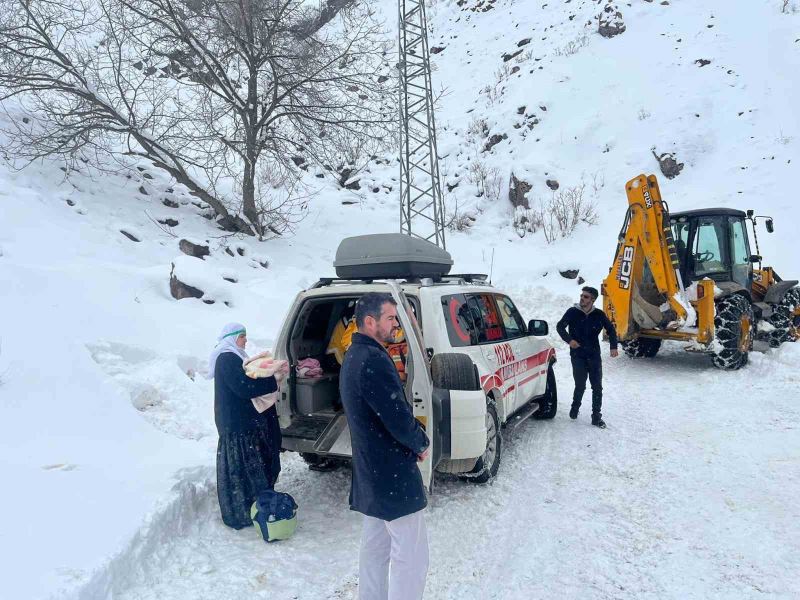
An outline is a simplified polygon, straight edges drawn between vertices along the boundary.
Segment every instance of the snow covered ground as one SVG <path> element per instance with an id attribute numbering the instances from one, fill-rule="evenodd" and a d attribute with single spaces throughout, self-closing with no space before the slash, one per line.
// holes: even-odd
<path id="1" fill-rule="evenodd" d="M 775 392 L 764 397 L 761 384 L 748 370 L 728 375 L 712 371 L 682 350 L 668 351 L 634 371 L 621 359 L 606 362 L 607 432 L 589 426 L 587 410 L 573 423 L 563 410 L 553 422 L 526 422 L 508 436 L 500 474 L 490 486 L 475 486 L 452 479 L 439 478 L 427 516 L 432 546 L 427 598 L 706 598 L 797 597 L 800 588 L 795 575 L 800 569 L 797 487 L 800 483 L 800 460 L 797 452 L 799 405 L 789 399 L 800 378 L 790 370 L 800 359 L 800 347 L 792 346 L 755 361 Z M 113 590 L 124 600 L 203 598 L 352 598 L 356 588 L 359 517 L 346 509 L 350 472 L 316 473 L 308 471 L 301 460 L 286 461 L 279 488 L 292 491 L 301 505 L 297 535 L 288 542 L 266 546 L 249 531 L 230 532 L 219 521 L 211 486 L 188 487 L 201 498 L 191 498 L 188 531 L 182 514 L 161 547 L 143 559 L 137 551 L 124 558 L 128 572 Z M 558 368 L 561 393 L 570 389 L 568 368 Z M 738 398 L 721 402 L 733 386 Z"/>
<path id="2" fill-rule="evenodd" d="M 0 166 L 0 465 L 6 482 L 0 500 L 1 598 L 351 598 L 355 592 L 359 518 L 346 509 L 349 472 L 318 474 L 287 453 L 279 486 L 295 495 L 301 507 L 296 537 L 268 547 L 252 531 L 232 532 L 220 525 L 215 504 L 212 388 L 200 375 L 218 330 L 231 319 L 247 323 L 252 351 L 271 347 L 293 294 L 332 272 L 331 261 L 342 236 L 397 229 L 397 171 L 372 164 L 358 192 L 341 190 L 325 179 L 296 235 L 264 243 L 221 236 L 187 195 L 156 171 L 128 178 L 83 171 L 66 179 L 57 164 L 41 163 L 20 172 Z M 438 1 L 430 8 L 431 46 L 445 48 L 435 55 L 434 85 L 445 87 L 437 115 L 443 174 L 450 187 L 447 210 L 467 211 L 477 219 L 468 231 L 448 234 L 457 272 L 493 272 L 493 281 L 515 297 L 525 317 L 555 321 L 577 296 L 579 286 L 557 273 L 572 268 L 596 286 L 607 271 L 624 211 L 623 182 L 641 172 L 658 172 L 650 149 L 675 152 L 685 170 L 660 186 L 673 211 L 711 205 L 753 209 L 776 217 L 776 234 L 760 234 L 761 252 L 783 277 L 800 277 L 793 229 L 800 129 L 795 104 L 800 88 L 800 13 L 782 13 L 779 0 L 687 2 L 620 4 L 627 30 L 609 41 L 585 25 L 600 11 L 596 2 Z M 749 366 L 737 373 L 716 372 L 705 359 L 669 345 L 654 361 L 632 363 L 624 357 L 606 361 L 606 432 L 569 420 L 562 409 L 571 390 L 567 355 L 558 341 L 562 411 L 552 423 L 528 422 L 509 434 L 500 475 L 491 485 L 475 487 L 453 480 L 438 480 L 428 517 L 432 552 L 427 598 L 627 597 L 797 597 L 800 593 L 800 512 L 796 500 L 800 485 L 800 345 L 753 353 Z M 511 172 L 531 183 L 530 203 L 550 197 L 544 181 L 556 178 L 564 189 L 584 183 L 600 214 L 596 227 L 581 225 L 572 237 L 547 244 L 540 232 L 518 237 L 506 189 Z M 176 258 L 178 271 L 196 279 L 215 304 L 170 298 L 169 273 Z M 477 198 L 469 166 L 477 161 L 500 183 L 500 196 Z M 179 238 L 209 243 L 212 254 L 203 261 L 182 256 Z M 383 0 L 377 4 L 393 26 L 394 3 Z M 489 137 L 508 136 L 484 153 Z M 502 55 L 523 50 L 507 62 Z"/>

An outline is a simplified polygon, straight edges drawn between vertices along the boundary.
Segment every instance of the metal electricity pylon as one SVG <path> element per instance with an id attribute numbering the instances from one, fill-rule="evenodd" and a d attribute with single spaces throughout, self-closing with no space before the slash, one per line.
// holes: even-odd
<path id="1" fill-rule="evenodd" d="M 439 172 L 426 18 L 424 0 L 399 0 L 399 37 L 401 176 L 400 181 L 401 203 L 401 232 L 430 241 L 445 250 L 445 215 Z"/>

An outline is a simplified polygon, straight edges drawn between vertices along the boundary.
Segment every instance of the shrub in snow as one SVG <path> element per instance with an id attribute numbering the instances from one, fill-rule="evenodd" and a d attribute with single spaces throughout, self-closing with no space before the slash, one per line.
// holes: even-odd
<path id="1" fill-rule="evenodd" d="M 470 165 L 467 177 L 470 182 L 476 187 L 476 195 L 479 197 L 485 197 L 490 200 L 494 201 L 500 198 L 502 186 L 502 180 L 499 169 L 493 167 L 489 167 L 481 160 L 475 159 Z"/>
<path id="2" fill-rule="evenodd" d="M 569 237 L 581 223 L 589 225 L 596 225 L 598 216 L 595 202 L 584 195 L 586 184 L 582 182 L 579 186 L 563 189 L 553 193 L 550 199 L 546 201 L 540 201 L 538 207 L 528 210 L 518 208 L 515 214 L 513 225 L 515 230 L 520 237 L 524 237 L 528 233 L 534 233 L 541 230 L 547 242 L 552 243 L 559 239 Z"/>
<path id="3" fill-rule="evenodd" d="M 471 213 L 460 211 L 459 209 L 457 199 L 454 202 L 455 209 L 447 216 L 446 227 L 452 232 L 463 232 L 469 229 L 474 223 L 476 221 L 476 217 Z M 452 202 L 447 202 L 448 206 Z"/>

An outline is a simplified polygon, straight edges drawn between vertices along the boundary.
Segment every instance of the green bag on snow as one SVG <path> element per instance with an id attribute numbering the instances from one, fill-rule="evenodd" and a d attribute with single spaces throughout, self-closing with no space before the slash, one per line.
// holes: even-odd
<path id="1" fill-rule="evenodd" d="M 291 495 L 271 490 L 267 490 L 259 494 L 251 509 L 251 518 L 256 529 L 261 535 L 265 542 L 289 539 L 294 533 L 297 525 L 297 519 L 296 515 L 298 506 Z"/>

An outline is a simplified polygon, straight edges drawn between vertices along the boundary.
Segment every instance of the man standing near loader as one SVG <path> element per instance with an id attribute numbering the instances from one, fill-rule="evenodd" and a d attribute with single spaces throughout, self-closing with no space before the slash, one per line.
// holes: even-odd
<path id="1" fill-rule="evenodd" d="M 571 419 L 577 419 L 588 376 L 592 389 L 592 425 L 602 428 L 607 428 L 601 413 L 602 403 L 602 362 L 599 341 L 599 333 L 605 328 L 610 342 L 610 354 L 613 359 L 618 355 L 617 346 L 618 342 L 616 332 L 613 325 L 602 310 L 593 306 L 599 294 L 596 288 L 587 286 L 582 288 L 579 303 L 568 309 L 557 325 L 557 330 L 562 339 L 570 345 L 570 355 L 575 385 L 572 404 L 569 415 Z"/>

